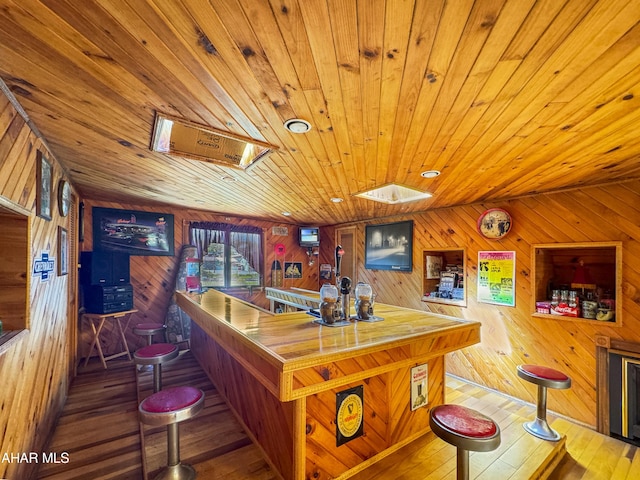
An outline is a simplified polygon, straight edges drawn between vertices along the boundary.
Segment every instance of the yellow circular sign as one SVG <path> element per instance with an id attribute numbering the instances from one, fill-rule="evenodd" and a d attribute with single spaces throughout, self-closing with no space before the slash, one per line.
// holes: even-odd
<path id="1" fill-rule="evenodd" d="M 345 437 L 352 437 L 357 433 L 362 423 L 363 417 L 363 408 L 362 399 L 356 394 L 350 394 L 344 399 L 339 408 L 337 416 L 337 425 L 340 433 Z"/>

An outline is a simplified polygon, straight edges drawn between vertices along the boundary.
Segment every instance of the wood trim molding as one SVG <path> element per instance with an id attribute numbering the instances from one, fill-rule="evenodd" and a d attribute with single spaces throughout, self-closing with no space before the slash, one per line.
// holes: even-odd
<path id="1" fill-rule="evenodd" d="M 610 432 L 609 412 L 610 408 L 609 401 L 609 385 L 608 381 L 609 371 L 609 337 L 596 336 L 596 341 L 596 430 L 600 433 L 609 436 Z"/>

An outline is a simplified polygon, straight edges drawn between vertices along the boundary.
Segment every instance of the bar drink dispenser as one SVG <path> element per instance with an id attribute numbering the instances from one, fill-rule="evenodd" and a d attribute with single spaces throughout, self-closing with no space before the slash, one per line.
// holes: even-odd
<path id="1" fill-rule="evenodd" d="M 348 320 L 350 317 L 350 297 L 352 281 L 349 277 L 342 277 L 340 281 L 340 289 L 342 310 L 341 315 L 343 320 Z"/>

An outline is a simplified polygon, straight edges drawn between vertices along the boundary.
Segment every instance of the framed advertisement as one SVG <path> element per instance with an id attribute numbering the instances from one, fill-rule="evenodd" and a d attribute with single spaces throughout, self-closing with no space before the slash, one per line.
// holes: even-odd
<path id="1" fill-rule="evenodd" d="M 122 252 L 131 255 L 141 255 L 174 256 L 174 216 L 170 214 L 152 212 L 92 207 L 93 243 L 94 250 Z"/>
<path id="2" fill-rule="evenodd" d="M 411 368 L 411 411 L 415 410 L 428 404 L 428 364 L 422 364 Z"/>
<path id="3" fill-rule="evenodd" d="M 58 276 L 68 275 L 69 263 L 69 257 L 68 253 L 69 249 L 68 238 L 68 234 L 66 229 L 58 225 Z"/>
<path id="4" fill-rule="evenodd" d="M 51 220 L 52 210 L 52 174 L 53 172 L 52 165 L 45 156 L 39 149 L 37 152 L 36 169 L 36 212 L 37 216 L 47 220 Z"/>
<path id="5" fill-rule="evenodd" d="M 515 306 L 515 251 L 478 251 L 478 283 L 477 287 L 478 301 L 479 302 L 508 306 Z"/>
<path id="6" fill-rule="evenodd" d="M 360 385 L 355 387 L 336 393 L 336 445 L 337 447 L 363 435 L 364 431 L 364 386 Z"/>

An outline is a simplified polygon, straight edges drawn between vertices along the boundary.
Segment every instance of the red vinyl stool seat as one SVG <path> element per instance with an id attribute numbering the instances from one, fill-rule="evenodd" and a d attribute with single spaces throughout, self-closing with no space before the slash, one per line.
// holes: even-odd
<path id="1" fill-rule="evenodd" d="M 136 325 L 133 329 L 133 333 L 138 335 L 147 337 L 147 345 L 151 345 L 153 342 L 153 336 L 157 334 L 165 334 L 166 330 L 166 325 L 159 323 L 150 322 L 146 323 L 140 323 Z"/>
<path id="2" fill-rule="evenodd" d="M 527 432 L 537 437 L 545 440 L 554 441 L 560 440 L 561 435 L 549 426 L 546 418 L 547 406 L 547 388 L 560 389 L 567 389 L 571 387 L 571 379 L 563 373 L 557 370 L 548 367 L 535 365 L 519 365 L 517 368 L 517 373 L 519 377 L 538 386 L 536 419 L 530 422 L 526 422 L 523 426 Z"/>
<path id="3" fill-rule="evenodd" d="M 156 476 L 154 480 L 191 480 L 196 478 L 196 473 L 192 466 L 180 462 L 179 433 L 179 423 L 195 416 L 203 409 L 205 396 L 203 391 L 198 388 L 187 386 L 178 386 L 159 391 L 151 395 L 141 402 L 139 406 L 139 418 L 142 423 L 154 426 L 167 425 L 167 451 L 168 459 L 167 466 Z"/>
<path id="4" fill-rule="evenodd" d="M 134 354 L 134 360 L 137 365 L 153 365 L 153 370 L 154 392 L 159 392 L 162 388 L 162 382 L 161 378 L 162 370 L 162 364 L 170 361 L 176 358 L 179 354 L 179 349 L 176 345 L 168 343 L 156 343 L 138 349 Z"/>
<path id="5" fill-rule="evenodd" d="M 432 430 L 438 437 L 457 448 L 457 480 L 467 480 L 469 476 L 469 451 L 485 452 L 495 450 L 500 444 L 500 429 L 495 421 L 475 410 L 460 405 L 444 404 L 431 409 L 429 422 Z"/>

